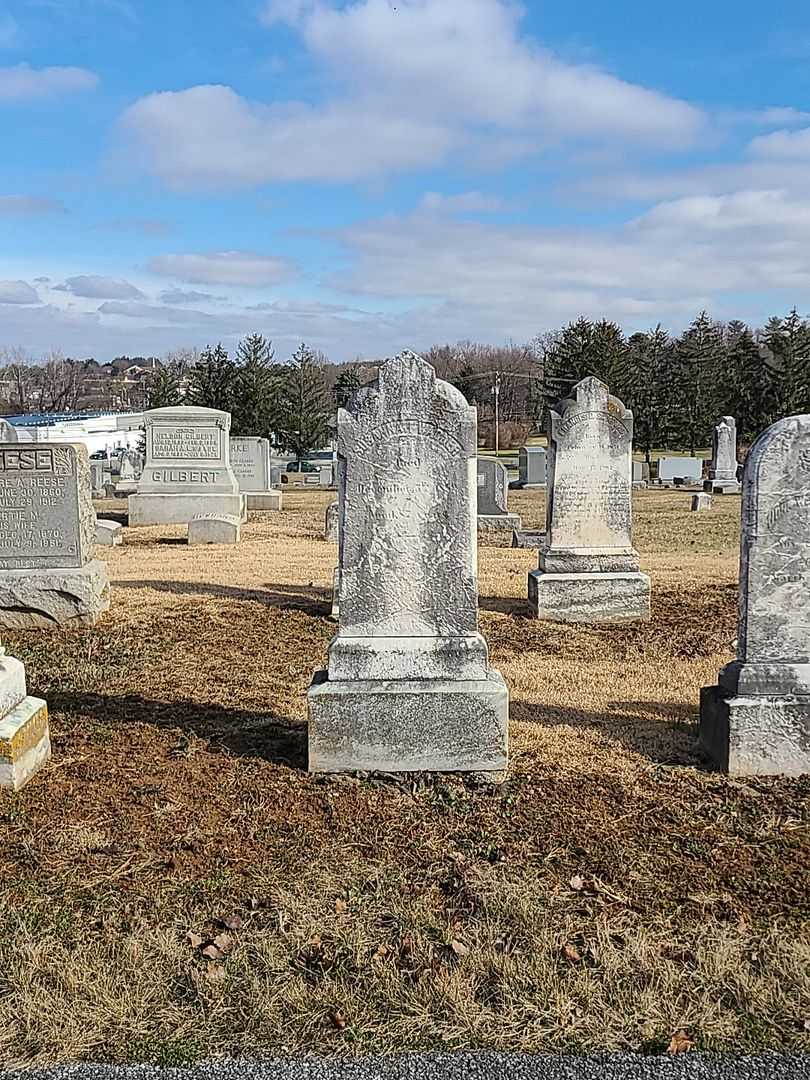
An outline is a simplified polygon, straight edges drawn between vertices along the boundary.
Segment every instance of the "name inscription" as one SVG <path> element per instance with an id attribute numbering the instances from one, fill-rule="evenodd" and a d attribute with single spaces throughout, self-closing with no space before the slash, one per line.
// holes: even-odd
<path id="1" fill-rule="evenodd" d="M 221 434 L 219 429 L 209 428 L 168 428 L 154 427 L 151 432 L 152 438 L 152 459 L 191 460 L 219 460 L 221 456 Z"/>

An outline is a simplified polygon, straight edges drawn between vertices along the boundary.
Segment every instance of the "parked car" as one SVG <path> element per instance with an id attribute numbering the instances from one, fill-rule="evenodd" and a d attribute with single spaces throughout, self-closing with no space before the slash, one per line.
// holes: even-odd
<path id="1" fill-rule="evenodd" d="M 281 476 L 281 480 L 282 484 L 298 484 L 307 483 L 306 474 L 314 474 L 318 472 L 317 467 L 308 461 L 292 461 L 287 464 L 285 471 Z"/>

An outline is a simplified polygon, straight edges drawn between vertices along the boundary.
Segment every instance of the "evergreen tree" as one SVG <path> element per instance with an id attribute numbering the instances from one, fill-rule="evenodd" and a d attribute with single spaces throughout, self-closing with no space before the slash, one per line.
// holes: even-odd
<path id="1" fill-rule="evenodd" d="M 566 326 L 549 341 L 544 342 L 543 371 L 543 395 L 546 406 L 550 407 L 569 394 L 577 383 L 588 376 L 594 376 L 605 382 L 611 393 L 620 396 L 627 390 L 627 345 L 621 330 L 615 323 L 605 320 L 593 323 L 583 316 Z"/>
<path id="2" fill-rule="evenodd" d="M 750 442 L 777 417 L 781 378 L 765 348 L 761 347 L 752 331 L 743 322 L 733 321 L 727 327 L 727 354 L 728 362 L 727 395 L 721 412 L 736 417 L 738 434 L 743 441 Z"/>
<path id="3" fill-rule="evenodd" d="M 345 408 L 353 396 L 361 386 L 358 364 L 351 364 L 340 371 L 333 389 L 333 397 L 337 408 Z"/>
<path id="4" fill-rule="evenodd" d="M 302 343 L 293 355 L 282 376 L 280 391 L 280 425 L 277 434 L 282 447 L 295 454 L 296 459 L 300 460 L 309 453 L 322 447 L 328 438 L 330 417 L 332 412 L 323 373 L 315 353 Z"/>
<path id="5" fill-rule="evenodd" d="M 762 337 L 772 359 L 772 363 L 778 374 L 778 394 L 777 411 L 780 416 L 806 412 L 810 407 L 810 373 L 807 368 L 810 363 L 810 328 L 794 308 L 783 318 L 771 318 Z"/>
<path id="6" fill-rule="evenodd" d="M 274 364 L 274 352 L 271 342 L 257 332 L 246 337 L 238 346 L 235 359 L 235 376 L 233 384 L 231 432 L 235 435 L 250 435 L 268 438 L 277 426 L 279 419 L 279 365 Z"/>
<path id="7" fill-rule="evenodd" d="M 668 334 L 659 324 L 650 332 L 633 334 L 628 342 L 626 376 L 625 403 L 634 411 L 634 436 L 636 443 L 644 450 L 647 463 L 651 462 L 651 449 L 666 446 L 672 424 L 672 377 L 673 345 Z"/>
<path id="8" fill-rule="evenodd" d="M 155 369 L 150 377 L 146 392 L 146 404 L 148 409 L 154 409 L 179 405 L 183 403 L 183 392 L 180 374 L 176 366 L 172 363 L 167 363 L 166 365 Z"/>
<path id="9" fill-rule="evenodd" d="M 208 346 L 200 354 L 196 364 L 189 372 L 189 381 L 188 402 L 193 405 L 232 412 L 235 400 L 236 380 L 236 366 L 220 342 L 215 348 Z"/>
<path id="10" fill-rule="evenodd" d="M 673 387 L 675 411 L 679 418 L 677 433 L 682 445 L 687 446 L 694 457 L 697 447 L 708 445 L 711 431 L 722 407 L 717 395 L 717 388 L 722 386 L 726 377 L 724 342 L 720 326 L 703 311 L 677 340 L 673 361 Z"/>

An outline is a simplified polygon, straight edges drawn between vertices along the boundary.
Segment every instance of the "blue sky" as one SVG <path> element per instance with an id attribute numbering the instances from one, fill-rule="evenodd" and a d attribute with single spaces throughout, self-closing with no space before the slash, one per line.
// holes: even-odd
<path id="1" fill-rule="evenodd" d="M 794 304 L 806 311 L 810 271 L 810 19 L 805 0 L 766 5 L 748 0 L 656 4 L 635 0 L 513 4 L 507 0 L 97 0 L 0 0 L 0 348 L 20 346 L 36 357 L 56 348 L 74 356 L 154 353 L 221 340 L 230 346 L 253 329 L 271 336 L 283 358 L 303 339 L 338 362 L 467 338 L 496 342 L 526 340 L 581 314 L 614 317 L 630 330 L 661 322 L 677 331 L 703 306 L 719 317 L 759 321 Z"/>

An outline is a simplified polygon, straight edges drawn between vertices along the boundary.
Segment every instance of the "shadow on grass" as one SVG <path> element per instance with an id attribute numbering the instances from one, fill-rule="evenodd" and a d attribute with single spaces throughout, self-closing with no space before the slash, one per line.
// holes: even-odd
<path id="1" fill-rule="evenodd" d="M 264 589 L 251 589 L 208 582 L 141 579 L 114 582 L 114 589 L 129 589 L 150 588 L 157 591 L 183 595 L 218 596 L 231 599 L 256 601 L 281 610 L 300 610 L 316 616 L 327 616 L 331 609 L 331 593 L 326 588 L 285 584 L 268 583 Z"/>
<path id="2" fill-rule="evenodd" d="M 111 511 L 102 511 L 97 515 L 98 520 L 111 521 L 115 522 L 125 527 L 127 527 L 129 523 L 129 516 L 127 512 Z"/>
<path id="3" fill-rule="evenodd" d="M 710 767 L 698 741 L 697 707 L 682 703 L 665 702 L 612 701 L 607 703 L 603 712 L 574 707 L 568 708 L 513 700 L 511 707 L 511 720 L 545 727 L 568 726 L 583 731 L 593 731 L 658 764 L 670 766 L 684 766 L 706 769 Z"/>
<path id="4" fill-rule="evenodd" d="M 503 613 L 508 615 L 528 617 L 528 600 L 526 596 L 522 597 L 479 596 L 478 605 L 480 610 Z"/>
<path id="5" fill-rule="evenodd" d="M 186 701 L 170 702 L 154 701 L 138 695 L 115 696 L 51 691 L 49 695 L 49 706 L 52 710 L 78 717 L 95 719 L 106 726 L 122 730 L 130 723 L 149 724 L 162 729 L 177 729 L 206 740 L 229 754 L 256 758 L 297 769 L 307 769 L 306 722 L 289 720 L 274 713 L 227 708 L 217 704 Z"/>

